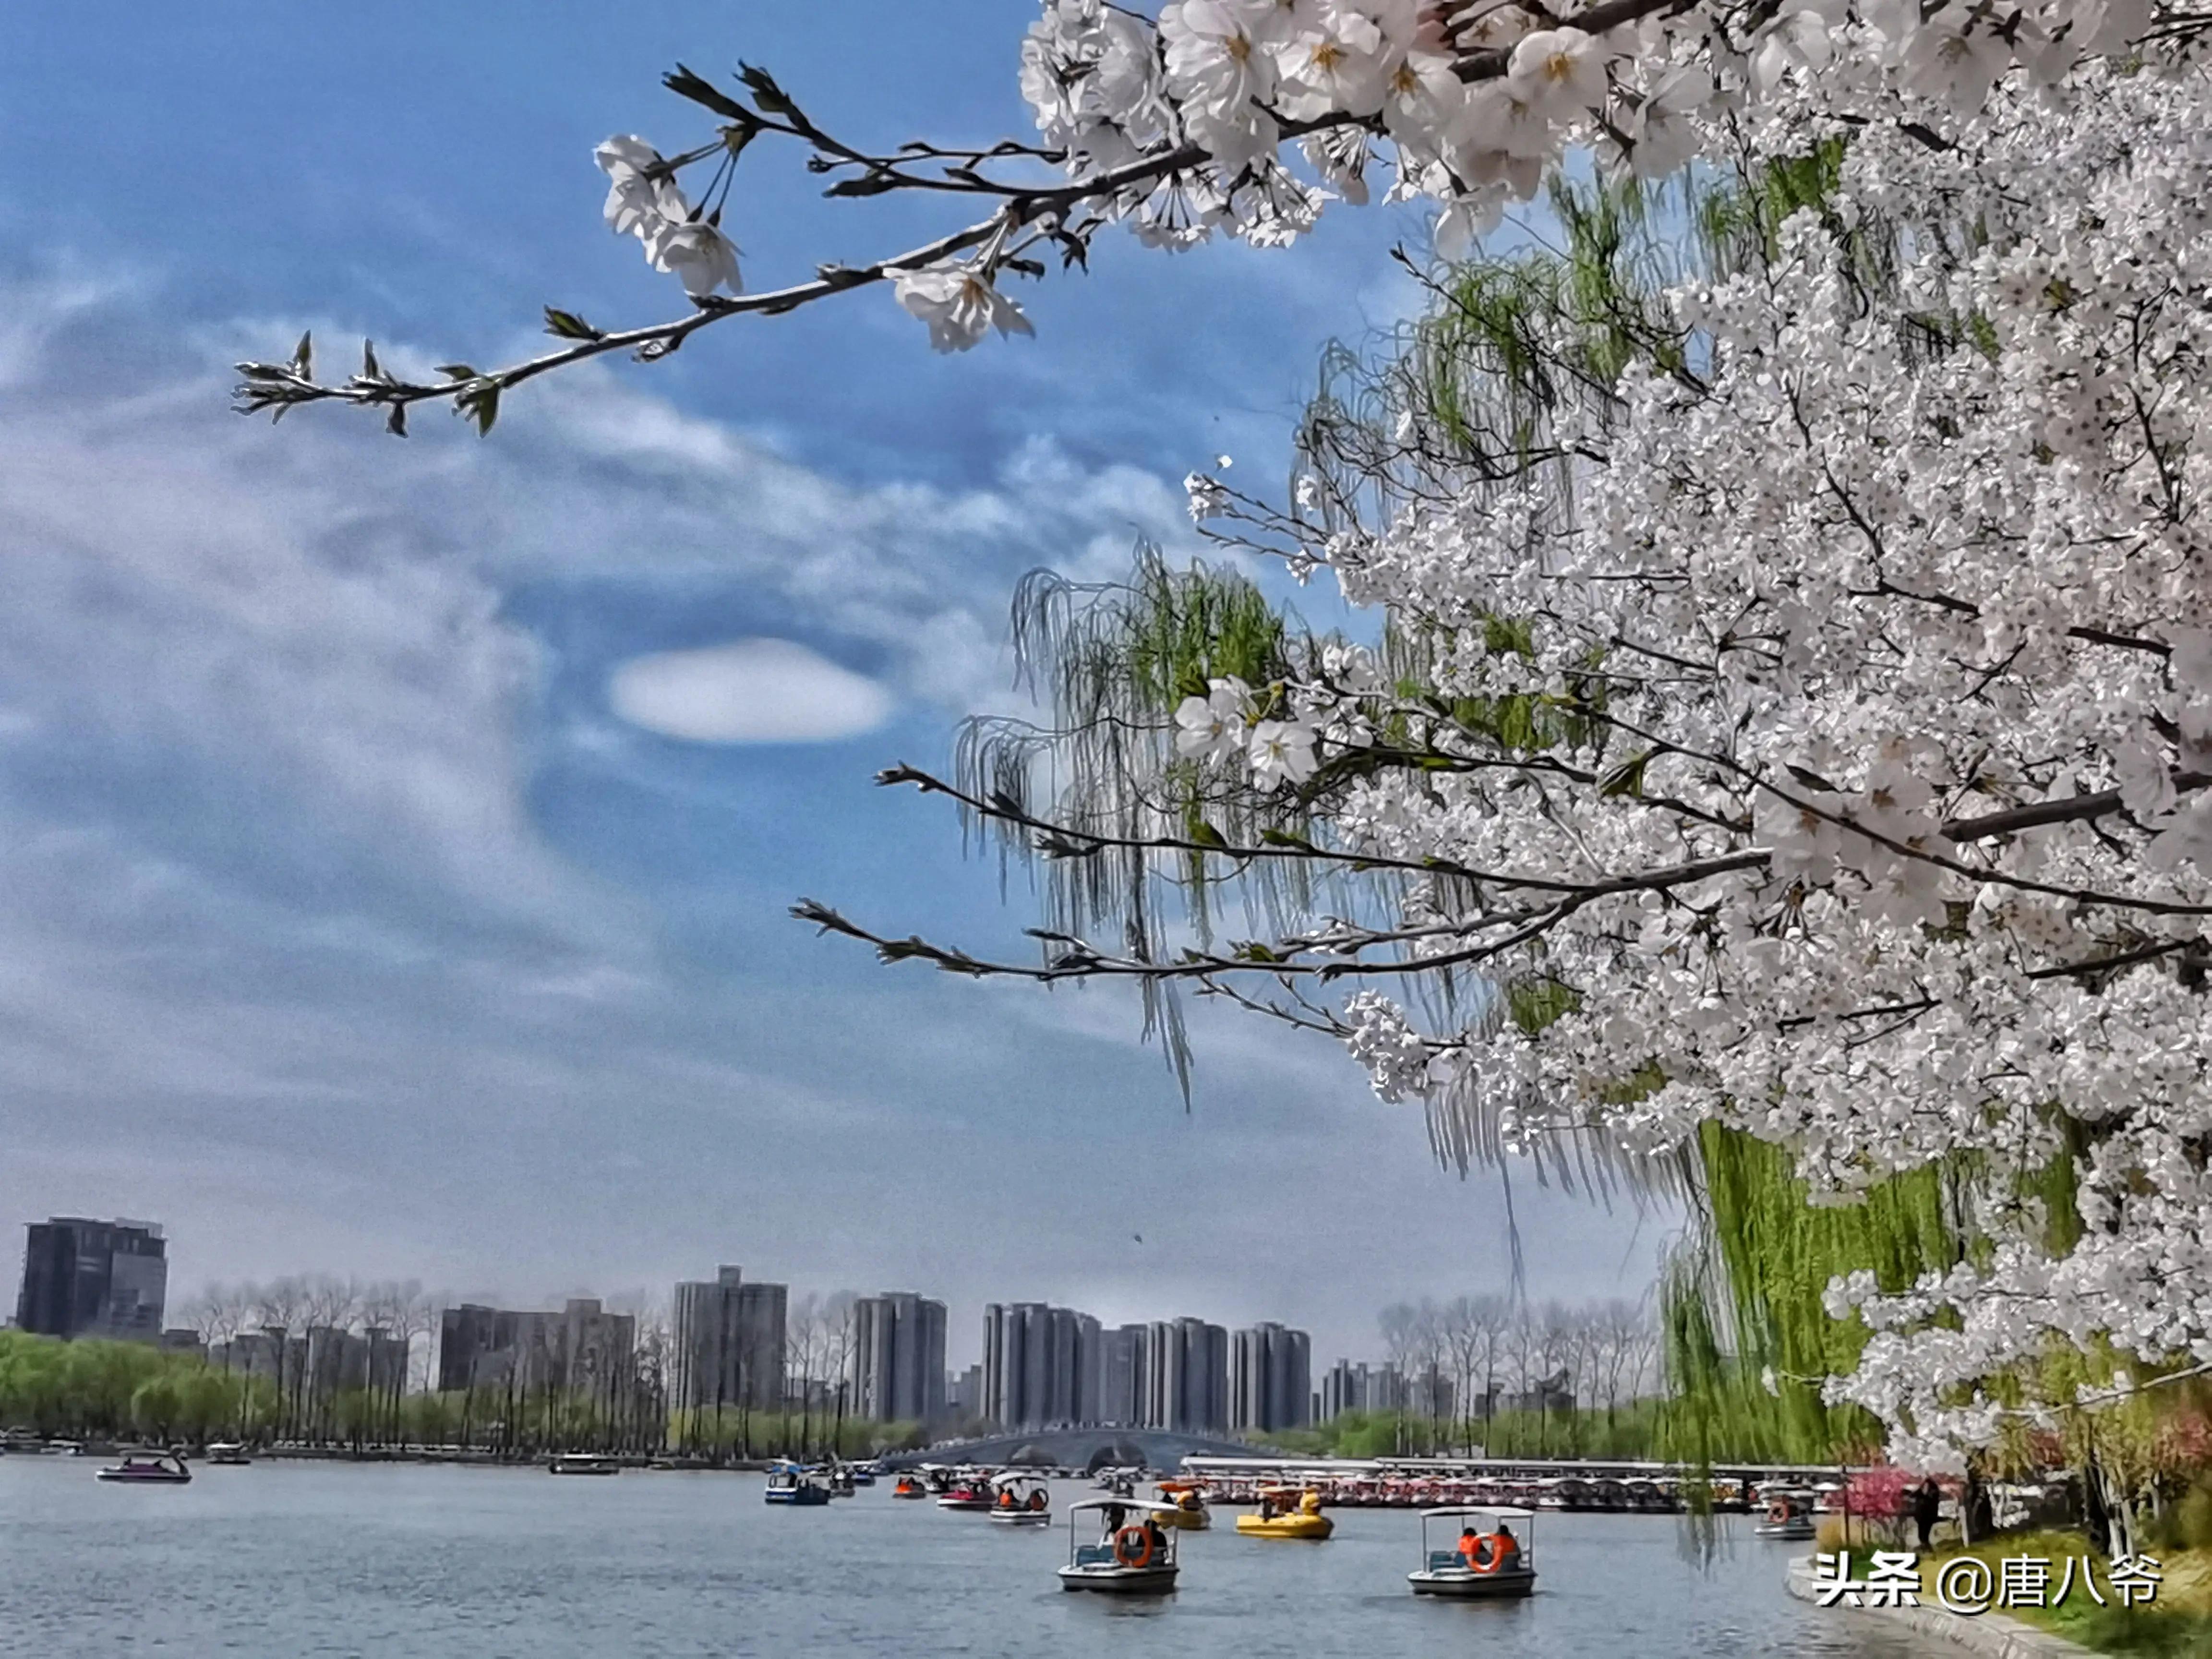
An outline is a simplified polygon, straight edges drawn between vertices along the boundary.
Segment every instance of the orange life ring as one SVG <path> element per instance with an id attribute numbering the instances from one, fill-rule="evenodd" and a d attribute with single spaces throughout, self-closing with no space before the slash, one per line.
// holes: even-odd
<path id="1" fill-rule="evenodd" d="M 1127 1526 L 1115 1532 L 1113 1543 L 1113 1554 L 1117 1564 L 1127 1568 L 1140 1568 L 1149 1565 L 1152 1559 L 1153 1545 L 1150 1533 L 1141 1526 Z"/>
<path id="2" fill-rule="evenodd" d="M 1501 1534 L 1482 1534 L 1478 1538 L 1476 1553 L 1468 1559 L 1468 1570 L 1479 1574 L 1490 1575 L 1500 1571 L 1506 1559 L 1508 1541 Z"/>
<path id="3" fill-rule="evenodd" d="M 1032 1492 L 1028 1501 L 1027 1507 L 1031 1511 L 1042 1511 L 1047 1508 L 1048 1499 L 1044 1492 L 1040 1490 Z"/>
<path id="4" fill-rule="evenodd" d="M 1791 1516 L 1790 1506 L 1784 1500 L 1777 1500 L 1770 1504 L 1767 1513 L 1768 1521 L 1778 1524 L 1788 1522 Z"/>

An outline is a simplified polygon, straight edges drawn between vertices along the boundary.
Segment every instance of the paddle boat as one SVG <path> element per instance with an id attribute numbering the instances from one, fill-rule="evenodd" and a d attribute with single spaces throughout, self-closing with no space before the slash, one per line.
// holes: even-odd
<path id="1" fill-rule="evenodd" d="M 621 1465 L 613 1458 L 583 1453 L 568 1453 L 556 1455 L 549 1463 L 550 1473 L 558 1475 L 614 1475 L 620 1473 Z"/>
<path id="2" fill-rule="evenodd" d="M 963 1473 L 936 1501 L 939 1507 L 957 1510 L 989 1510 L 995 1502 L 996 1492 L 993 1478 L 979 1471 Z"/>
<path id="3" fill-rule="evenodd" d="M 1810 1540 L 1816 1536 L 1817 1528 L 1813 1514 L 1814 1494 L 1803 1489 L 1769 1486 L 1760 1492 L 1765 1508 L 1753 1530 L 1756 1537 L 1795 1541 Z"/>
<path id="4" fill-rule="evenodd" d="M 779 1463 L 769 1470 L 763 1500 L 769 1504 L 809 1507 L 827 1505 L 830 1500 L 830 1489 L 811 1479 L 802 1468 L 792 1463 Z"/>
<path id="5" fill-rule="evenodd" d="M 1034 1474 L 1012 1474 L 1000 1477 L 996 1484 L 997 1496 L 988 1514 L 993 1523 L 1007 1525 L 1049 1526 L 1049 1486 L 1043 1478 Z"/>
<path id="6" fill-rule="evenodd" d="M 95 1471 L 99 1480 L 138 1484 L 187 1484 L 192 1477 L 181 1457 L 167 1452 L 137 1451 L 123 1453 L 118 1462 Z"/>
<path id="7" fill-rule="evenodd" d="M 215 1443 L 207 1446 L 204 1461 L 211 1465 L 230 1467 L 247 1466 L 252 1462 L 245 1445 L 236 1443 Z"/>
<path id="8" fill-rule="evenodd" d="M 1158 1482 L 1158 1489 L 1161 1501 L 1172 1506 L 1172 1513 L 1160 1523 L 1185 1530 L 1204 1530 L 1211 1528 L 1211 1516 L 1198 1483 L 1179 1480 Z"/>
<path id="9" fill-rule="evenodd" d="M 1176 1531 L 1167 1525 L 1164 1515 L 1173 1505 L 1133 1498 L 1109 1497 L 1079 1501 L 1069 1506 L 1070 1559 L 1057 1573 L 1064 1589 L 1130 1595 L 1162 1594 L 1174 1590 L 1179 1570 L 1176 1559 Z M 1097 1528 L 1097 1542 L 1085 1543 L 1081 1540 L 1091 1525 Z"/>
<path id="10" fill-rule="evenodd" d="M 852 1482 L 858 1486 L 874 1486 L 882 1471 L 876 1462 L 865 1462 L 848 1466 L 848 1474 Z"/>
<path id="11" fill-rule="evenodd" d="M 1260 1495 L 1261 1508 L 1255 1513 L 1238 1516 L 1235 1528 L 1240 1534 L 1268 1538 L 1319 1540 L 1331 1537 L 1334 1522 L 1321 1512 L 1321 1494 L 1310 1489 L 1300 1494 L 1293 1488 L 1265 1489 Z"/>
<path id="12" fill-rule="evenodd" d="M 921 1479 L 911 1474 L 901 1474 L 892 1487 L 891 1497 L 900 1499 L 920 1500 L 929 1496 L 926 1486 Z"/>
<path id="13" fill-rule="evenodd" d="M 1534 1512 L 1523 1508 L 1453 1505 L 1428 1510 L 1422 1514 L 1422 1568 L 1407 1575 L 1413 1593 L 1462 1599 L 1503 1599 L 1532 1595 L 1536 1579 L 1530 1551 Z M 1450 1545 L 1442 1549 L 1434 1547 L 1431 1528 L 1441 1522 Z M 1455 1536 L 1449 1531 L 1453 1522 L 1460 1526 Z"/>

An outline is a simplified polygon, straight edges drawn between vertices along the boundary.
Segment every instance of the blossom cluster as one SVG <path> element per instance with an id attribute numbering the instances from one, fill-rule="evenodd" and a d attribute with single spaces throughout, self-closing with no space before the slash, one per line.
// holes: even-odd
<path id="1" fill-rule="evenodd" d="M 999 232 L 983 251 L 892 268 L 900 303 L 927 324 L 938 349 L 964 349 L 991 331 L 1030 332 L 1022 312 L 996 289 L 1021 231 L 1082 242 L 1101 224 L 1126 222 L 1147 245 L 1182 249 L 1220 232 L 1265 247 L 1288 245 L 1310 229 L 1331 199 L 1364 204 L 1375 194 L 1370 172 L 1386 171 L 1385 199 L 1433 203 L 1437 249 L 1454 258 L 1538 186 L 1570 149 L 1590 152 L 1605 167 L 1652 179 L 1671 173 L 1744 116 L 1796 111 L 1808 82 L 1826 99 L 1908 95 L 1959 118 L 1973 115 L 2007 75 L 2054 87 L 2082 64 L 2130 52 L 2161 20 L 2151 0 L 1607 0 L 1565 16 L 1524 0 L 1167 0 L 1152 17 L 1108 0 L 1047 0 L 1021 46 L 1020 88 L 1066 185 L 1051 210 L 1021 206 L 1023 186 L 965 170 L 925 181 L 876 171 L 862 193 L 904 185 L 976 191 L 1000 204 Z M 674 181 L 681 167 L 713 157 L 726 170 L 743 143 L 714 144 L 672 163 L 631 136 L 601 144 L 597 159 L 613 180 L 605 215 L 617 232 L 638 234 L 654 268 L 677 273 L 695 299 L 738 287 L 735 251 L 714 220 L 688 204 Z M 816 158 L 828 165 L 853 157 L 842 149 Z M 757 120 L 726 131 L 750 139 Z"/>
<path id="2" fill-rule="evenodd" d="M 1176 750 L 1181 756 L 1204 763 L 1243 762 L 1262 788 L 1303 782 L 1312 775 L 1316 767 L 1316 733 L 1312 722 L 1298 718 L 1262 718 L 1250 686 L 1232 676 L 1211 681 L 1208 695 L 1185 697 L 1175 711 Z"/>
<path id="3" fill-rule="evenodd" d="M 594 158 L 611 181 L 603 214 L 614 233 L 637 236 L 653 268 L 678 276 L 688 294 L 697 300 L 724 288 L 732 295 L 742 291 L 737 250 L 711 216 L 695 208 L 678 185 L 671 163 L 644 141 L 632 135 L 617 135 L 599 144 Z"/>
<path id="4" fill-rule="evenodd" d="M 2083 64 L 2052 88 L 2016 71 L 1930 144 L 1926 100 L 1900 90 L 1855 136 L 1827 210 L 1794 216 L 1757 270 L 1670 291 L 1674 323 L 1702 343 L 1695 373 L 1632 364 L 1613 408 L 1560 434 L 1578 464 L 1420 502 L 1325 551 L 1348 595 L 1431 643 L 1416 699 L 1316 673 L 1278 695 L 1325 764 L 1389 732 L 1430 763 L 1358 767 L 1329 815 L 1336 844 L 1364 856 L 1484 874 L 1471 900 L 1423 886 L 1415 956 L 1494 947 L 1488 972 L 1560 988 L 1558 1016 L 1533 1031 L 1484 1009 L 1460 1027 L 1372 989 L 1341 1006 L 1345 1041 L 1386 1098 L 1420 1097 L 1522 1148 L 1593 1135 L 1628 1159 L 1660 1155 L 1715 1120 L 1792 1148 L 1818 1199 L 1838 1202 L 1894 1173 L 1962 1157 L 1991 1170 L 1971 1220 L 1990 1252 L 1893 1295 L 1865 1275 L 1832 1288 L 1831 1307 L 1873 1328 L 1859 1370 L 1828 1386 L 1891 1424 L 1898 1455 L 1937 1463 L 1996 1437 L 2008 1411 L 1989 1383 L 2058 1340 L 2160 1364 L 2212 1359 L 2212 1030 L 2203 988 L 2212 885 L 2212 545 L 2203 522 L 2212 462 L 2212 100 L 2198 77 Z M 1242 687 L 1223 686 L 1177 716 L 1192 751 L 1275 785 Z M 1865 281 L 1852 227 L 1874 217 L 1976 227 L 1963 244 L 1930 231 L 1905 241 L 1890 294 Z M 2055 1252 L 2052 1219 L 2017 1177 L 2073 1157 L 2079 1242 Z M 1443 710 L 1510 699 L 1559 717 L 1515 737 L 1470 729 Z"/>
<path id="5" fill-rule="evenodd" d="M 1267 243 L 1307 228 L 1328 195 L 1364 202 L 1375 146 L 1388 153 L 1394 195 L 1429 197 L 1443 206 L 1442 241 L 1493 222 L 1506 202 L 1529 199 L 1546 170 L 1571 147 L 1593 147 L 1605 162 L 1656 178 L 1695 153 L 1704 137 L 1699 119 L 1786 90 L 1808 71 L 1867 89 L 1899 88 L 1970 115 L 2012 69 L 2051 85 L 2086 58 L 2128 51 L 2154 20 L 2146 0 L 2043 0 L 1996 8 L 1966 0 L 1785 0 L 1779 5 L 1606 3 L 1566 15 L 1516 0 L 1169 0 L 1152 22 L 1102 0 L 1047 0 L 1024 46 L 1021 84 L 1044 136 L 1078 177 L 1105 175 L 1166 151 L 1196 150 L 1203 161 L 1130 189 L 1115 204 L 1146 240 L 1179 246 L 1216 228 Z M 1280 153 L 1296 137 L 1312 182 L 1290 177 Z"/>

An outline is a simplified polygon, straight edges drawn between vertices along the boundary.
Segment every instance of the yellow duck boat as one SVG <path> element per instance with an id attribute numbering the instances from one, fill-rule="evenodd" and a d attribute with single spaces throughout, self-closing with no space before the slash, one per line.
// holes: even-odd
<path id="1" fill-rule="evenodd" d="M 1261 1509 L 1255 1513 L 1239 1516 L 1236 1530 L 1241 1534 L 1263 1537 L 1319 1540 L 1328 1539 L 1334 1531 L 1334 1522 L 1321 1513 L 1320 1493 L 1309 1490 L 1298 1497 L 1295 1508 L 1280 1508 L 1281 1500 L 1289 1494 L 1262 1493 Z"/>
<path id="2" fill-rule="evenodd" d="M 1155 1517 L 1159 1525 L 1188 1530 L 1209 1530 L 1211 1523 L 1210 1512 L 1200 1492 L 1192 1482 L 1170 1481 L 1159 1483 L 1158 1489 L 1162 1501 L 1173 1506 L 1171 1510 L 1157 1512 Z"/>

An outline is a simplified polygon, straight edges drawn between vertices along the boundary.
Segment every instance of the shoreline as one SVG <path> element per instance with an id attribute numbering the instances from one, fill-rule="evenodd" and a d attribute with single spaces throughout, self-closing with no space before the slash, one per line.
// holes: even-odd
<path id="1" fill-rule="evenodd" d="M 1996 1659 L 2102 1659 L 2102 1656 L 2070 1640 L 1993 1610 L 1968 1617 L 1926 1601 L 1911 1607 L 1845 1607 L 1836 1610 L 1890 1620 L 1923 1634 Z M 1789 1595 L 1811 1604 L 1819 1601 L 1812 1557 L 1795 1557 L 1789 1562 L 1784 1583 Z"/>

